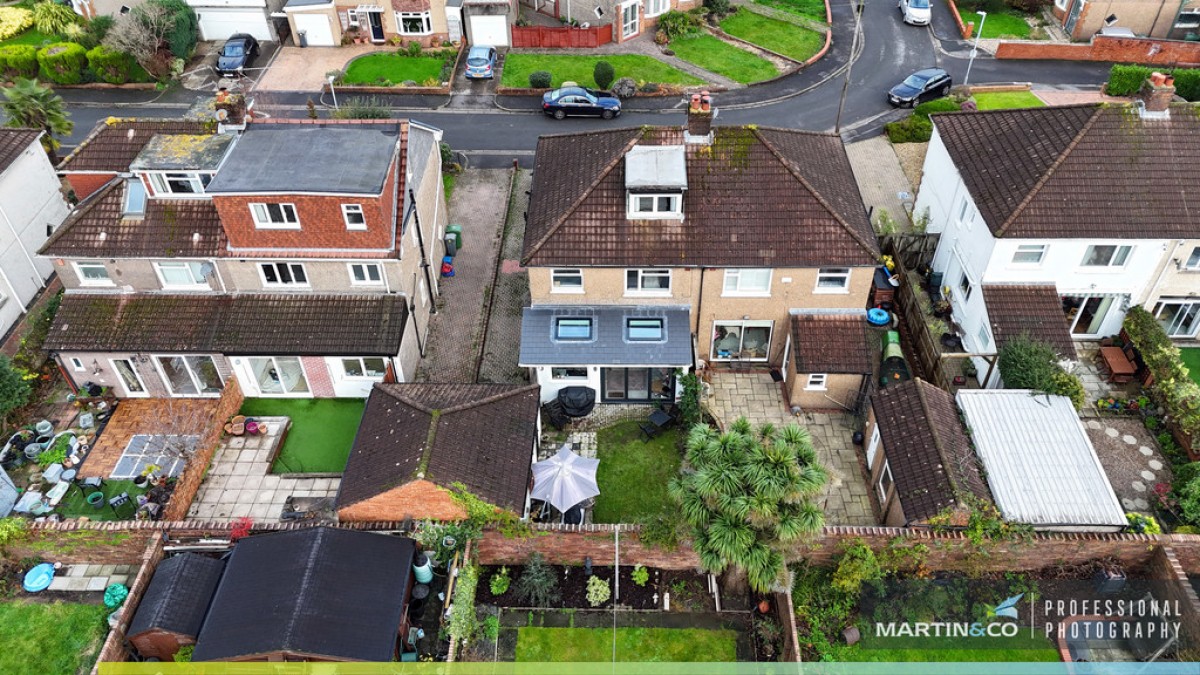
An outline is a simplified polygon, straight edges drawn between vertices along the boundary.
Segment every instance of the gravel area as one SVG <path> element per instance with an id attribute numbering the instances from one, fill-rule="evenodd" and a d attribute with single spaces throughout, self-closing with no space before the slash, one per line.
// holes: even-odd
<path id="1" fill-rule="evenodd" d="M 901 166 L 911 185 L 919 186 L 923 171 L 923 166 L 929 143 L 904 143 L 902 144 L 893 144 L 892 148 L 899 159 Z"/>
<path id="2" fill-rule="evenodd" d="M 1085 423 L 1085 427 L 1118 498 L 1126 510 L 1152 514 L 1153 491 L 1155 483 L 1171 483 L 1172 475 L 1169 462 L 1164 458 L 1154 437 L 1144 426 L 1140 419 L 1105 418 L 1088 419 Z"/>

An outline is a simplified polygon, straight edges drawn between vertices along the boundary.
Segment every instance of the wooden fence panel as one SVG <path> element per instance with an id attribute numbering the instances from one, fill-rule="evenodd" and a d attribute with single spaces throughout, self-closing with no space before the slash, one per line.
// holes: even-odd
<path id="1" fill-rule="evenodd" d="M 593 48 L 612 42 L 612 24 L 584 28 L 574 27 L 512 26 L 512 47 L 517 48 Z"/>

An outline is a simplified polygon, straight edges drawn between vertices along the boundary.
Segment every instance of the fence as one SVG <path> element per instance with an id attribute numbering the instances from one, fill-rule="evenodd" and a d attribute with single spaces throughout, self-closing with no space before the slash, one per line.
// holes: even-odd
<path id="1" fill-rule="evenodd" d="M 584 28 L 578 27 L 512 26 L 512 48 L 593 48 L 612 42 L 612 23 Z"/>

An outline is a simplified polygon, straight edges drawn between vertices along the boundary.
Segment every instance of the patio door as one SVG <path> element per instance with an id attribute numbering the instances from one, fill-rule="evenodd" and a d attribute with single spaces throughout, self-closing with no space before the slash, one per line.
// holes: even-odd
<path id="1" fill-rule="evenodd" d="M 1111 295 L 1098 296 L 1087 295 L 1083 296 L 1063 296 L 1063 307 L 1070 325 L 1070 331 L 1073 337 L 1077 339 L 1101 336 L 1104 324 L 1117 298 Z"/>
<path id="2" fill-rule="evenodd" d="M 1176 338 L 1189 338 L 1195 336 L 1200 328 L 1200 301 L 1162 299 L 1155 312 L 1155 316 L 1168 336 Z"/>
<path id="3" fill-rule="evenodd" d="M 223 383 L 211 356 L 175 355 L 157 356 L 154 359 L 172 396 L 177 397 L 202 396 L 218 396 L 223 388 Z"/>
<path id="4" fill-rule="evenodd" d="M 148 397 L 149 394 L 140 375 L 139 375 L 134 367 L 133 362 L 129 359 L 110 359 L 110 363 L 113 369 L 117 374 L 125 391 L 127 397 Z"/>
<path id="5" fill-rule="evenodd" d="M 257 390 L 260 395 L 266 397 L 310 397 L 311 392 L 303 365 L 298 357 L 247 357 L 235 360 L 235 365 L 239 370 L 240 379 L 250 382 L 250 391 Z"/>
<path id="6" fill-rule="evenodd" d="M 603 368 L 601 372 L 602 401 L 624 403 L 659 401 L 673 401 L 675 391 L 674 370 L 670 368 Z"/>
<path id="7" fill-rule="evenodd" d="M 629 38 L 638 34 L 640 26 L 639 17 L 639 2 L 636 0 L 626 3 L 621 6 L 621 22 L 622 38 Z"/>

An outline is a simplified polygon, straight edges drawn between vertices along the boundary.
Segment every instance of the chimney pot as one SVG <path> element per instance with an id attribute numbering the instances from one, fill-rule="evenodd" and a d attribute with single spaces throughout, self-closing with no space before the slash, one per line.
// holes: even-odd
<path id="1" fill-rule="evenodd" d="M 1143 84 L 1137 95 L 1143 105 L 1142 110 L 1142 117 L 1159 118 L 1166 117 L 1169 113 L 1169 107 L 1176 90 L 1173 84 L 1173 78 L 1159 72 L 1153 72 Z"/>
<path id="2" fill-rule="evenodd" d="M 1151 73 L 1150 78 L 1151 83 L 1157 86 L 1162 86 L 1166 79 L 1166 75 L 1160 72 L 1155 71 Z"/>
<path id="3" fill-rule="evenodd" d="M 690 103 L 690 109 L 695 110 L 699 110 L 700 106 L 701 99 L 701 95 L 697 93 L 691 94 Z"/>
<path id="4" fill-rule="evenodd" d="M 703 91 L 698 94 L 693 94 L 687 115 L 687 135 L 695 140 L 688 142 L 706 142 L 710 139 L 714 114 L 711 105 L 711 97 L 707 91 Z"/>

